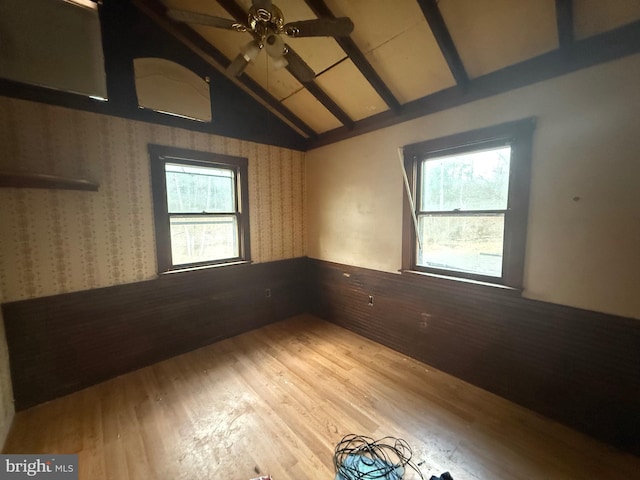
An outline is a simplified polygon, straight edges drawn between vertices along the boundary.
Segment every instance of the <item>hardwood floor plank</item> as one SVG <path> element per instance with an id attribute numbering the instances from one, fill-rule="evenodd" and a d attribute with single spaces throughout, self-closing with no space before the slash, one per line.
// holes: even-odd
<path id="1" fill-rule="evenodd" d="M 256 432 L 256 442 L 265 443 L 263 450 L 269 451 L 276 443 L 281 443 L 273 453 L 275 455 L 260 459 L 260 466 L 275 475 L 279 468 L 285 469 L 279 475 L 284 475 L 302 458 L 314 459 L 314 452 L 328 448 L 331 452 L 332 446 L 322 443 L 308 420 L 308 416 L 300 413 L 305 411 L 280 385 L 277 374 L 273 374 L 273 370 L 269 371 L 268 366 L 269 362 L 274 363 L 273 358 L 267 358 L 267 354 L 260 354 L 260 350 L 252 350 L 252 346 L 244 344 L 243 339 L 238 339 L 233 342 L 237 347 L 235 356 L 237 360 L 234 367 L 238 374 L 246 383 L 256 396 L 254 407 L 261 420 L 263 430 Z M 317 461 L 312 463 L 315 470 L 330 467 L 330 463 L 322 463 Z M 260 435 L 262 431 L 277 432 L 275 438 L 270 438 Z M 278 465 L 274 466 L 270 465 L 275 457 L 279 458 Z"/>
<path id="2" fill-rule="evenodd" d="M 279 322 L 145 368 L 16 414 L 4 453 L 79 453 L 79 478 L 90 480 L 194 480 L 203 479 L 247 480 L 260 474 L 271 474 L 275 480 L 333 479 L 333 448 L 345 434 L 354 433 L 380 438 L 388 435 L 407 439 L 426 479 L 449 470 L 455 480 L 524 479 L 633 478 L 640 468 L 640 458 L 621 452 L 508 401 L 330 323 L 306 315 Z"/>

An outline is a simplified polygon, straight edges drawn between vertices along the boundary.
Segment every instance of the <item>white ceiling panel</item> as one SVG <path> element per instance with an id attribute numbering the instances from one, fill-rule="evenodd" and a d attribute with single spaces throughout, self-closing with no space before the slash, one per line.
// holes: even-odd
<path id="1" fill-rule="evenodd" d="M 386 104 L 354 64 L 349 60 L 345 60 L 319 76 L 316 80 L 319 86 L 326 92 L 331 92 L 331 97 L 347 114 L 352 119 L 356 121 L 389 109 Z"/>
<path id="2" fill-rule="evenodd" d="M 286 39 L 286 43 L 292 47 L 295 51 L 311 68 L 316 74 L 320 73 L 346 58 L 346 54 L 333 38 L 321 37 L 311 37 L 309 38 L 290 38 Z"/>
<path id="3" fill-rule="evenodd" d="M 424 20 L 422 12 L 416 0 L 351 0 L 347 1 L 341 0 L 326 0 L 327 5 L 335 16 L 346 16 L 352 18 L 355 24 L 354 30 L 351 37 L 363 52 L 367 53 L 406 31 L 411 29 L 417 24 Z"/>
<path id="4" fill-rule="evenodd" d="M 629 23 L 640 20 L 640 0 L 573 0 L 574 18 L 574 30 L 576 39 L 583 39 L 603 32 L 609 30 L 617 28 Z"/>
<path id="5" fill-rule="evenodd" d="M 309 125 L 316 133 L 321 133 L 342 126 L 341 122 L 336 118 L 314 97 L 306 90 L 302 89 L 283 101 L 283 105 L 290 109 L 294 113 L 303 121 Z"/>
<path id="6" fill-rule="evenodd" d="M 424 18 L 420 23 L 373 50 L 366 57 L 392 92 L 401 103 L 405 103 L 434 92 L 454 85 L 455 81 L 445 60 Z"/>
<path id="7" fill-rule="evenodd" d="M 557 27 L 554 0 L 495 0 L 489 1 L 467 0 L 441 0 L 438 4 L 465 67 L 470 77 L 476 77 L 528 59 L 554 49 L 558 47 Z"/>

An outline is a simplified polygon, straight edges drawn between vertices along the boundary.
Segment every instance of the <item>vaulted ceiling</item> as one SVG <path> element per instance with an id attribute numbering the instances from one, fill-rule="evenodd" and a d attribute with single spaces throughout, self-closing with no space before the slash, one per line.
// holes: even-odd
<path id="1" fill-rule="evenodd" d="M 640 2 L 636 0 L 294 0 L 276 0 L 287 22 L 324 17 L 350 16 L 355 26 L 351 36 L 336 39 L 328 37 L 288 38 L 287 43 L 316 73 L 314 81 L 303 81 L 289 69 L 274 69 L 269 55 L 259 55 L 235 81 L 316 146 L 332 141 L 536 81 L 617 56 L 640 50 Z M 206 26 L 176 22 L 166 15 L 166 8 L 192 11 L 244 22 L 252 0 L 134 0 L 135 4 L 161 26 L 202 55 L 207 55 L 222 69 L 226 68 L 251 38 L 250 34 Z"/>
<path id="2" fill-rule="evenodd" d="M 246 23 L 251 3 L 270 0 L 15 0 L 0 0 L 0 37 L 8 41 L 0 42 L 0 94 L 254 141 L 306 150 L 467 103 L 628 55 L 640 53 L 640 0 L 275 0 L 288 22 L 348 16 L 355 26 L 348 37 L 287 38 L 289 66 L 277 70 L 269 54 L 261 54 L 236 78 L 225 71 L 252 37 L 249 33 L 175 21 L 168 13 L 172 9 L 219 17 L 231 23 Z M 101 4 L 92 24 L 98 25 L 95 50 L 75 47 L 89 41 L 83 26 L 70 28 L 79 4 L 90 5 Z M 96 96 L 76 87 L 86 74 L 78 68 L 80 50 L 89 52 L 83 60 L 92 60 L 89 73 L 99 75 L 102 85 L 98 96 L 109 101 L 95 101 Z M 173 107 L 190 105 L 191 100 L 208 113 L 202 116 Z M 193 80 L 178 82 L 168 71 L 188 70 Z M 196 83 L 205 94 L 187 101 L 184 96 Z M 154 62 L 153 76 L 137 69 L 146 61 Z M 307 75 L 291 65 L 307 64 Z M 152 97 L 144 90 L 143 85 L 151 85 Z M 19 69 L 11 74 L 7 65 Z M 49 10 L 60 16 L 52 19 Z"/>

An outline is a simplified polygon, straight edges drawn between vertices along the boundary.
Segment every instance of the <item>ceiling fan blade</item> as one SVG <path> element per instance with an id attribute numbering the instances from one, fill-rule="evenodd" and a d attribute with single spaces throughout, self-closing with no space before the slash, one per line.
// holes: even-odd
<path id="1" fill-rule="evenodd" d="M 272 7 L 272 1 L 270 0 L 253 0 L 252 5 L 257 9 L 261 9 L 261 8 L 266 10 L 271 13 Z"/>
<path id="2" fill-rule="evenodd" d="M 301 83 L 307 83 L 313 81 L 315 78 L 315 73 L 298 54 L 289 47 L 290 46 L 285 45 L 288 51 L 284 56 L 288 63 L 286 67 L 289 72 Z"/>
<path id="3" fill-rule="evenodd" d="M 245 55 L 241 53 L 233 60 L 226 70 L 227 74 L 238 77 L 243 73 L 249 63 Z"/>
<path id="4" fill-rule="evenodd" d="M 193 12 L 179 10 L 169 9 L 166 14 L 171 18 L 177 21 L 188 23 L 198 24 L 233 30 L 241 30 L 242 28 L 241 24 L 235 20 Z"/>
<path id="5" fill-rule="evenodd" d="M 292 22 L 288 23 L 284 26 L 285 33 L 292 37 L 312 37 L 319 36 L 342 37 L 349 36 L 353 30 L 354 25 L 351 19 L 347 17 L 339 17 L 337 18 L 324 18 Z"/>

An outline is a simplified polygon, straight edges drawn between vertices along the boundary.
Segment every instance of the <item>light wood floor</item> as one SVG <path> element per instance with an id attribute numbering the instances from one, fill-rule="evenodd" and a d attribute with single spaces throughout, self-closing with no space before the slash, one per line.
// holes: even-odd
<path id="1" fill-rule="evenodd" d="M 187 479 L 247 480 L 260 474 L 271 474 L 275 480 L 334 479 L 332 460 L 335 444 L 348 432 L 380 438 L 388 435 L 407 439 L 426 479 L 448 470 L 455 479 L 632 479 L 640 470 L 640 458 L 627 455 L 432 368 L 333 325 L 308 316 L 301 316 L 186 354 L 17 414 L 4 453 L 79 453 L 80 479 L 101 480 Z"/>

